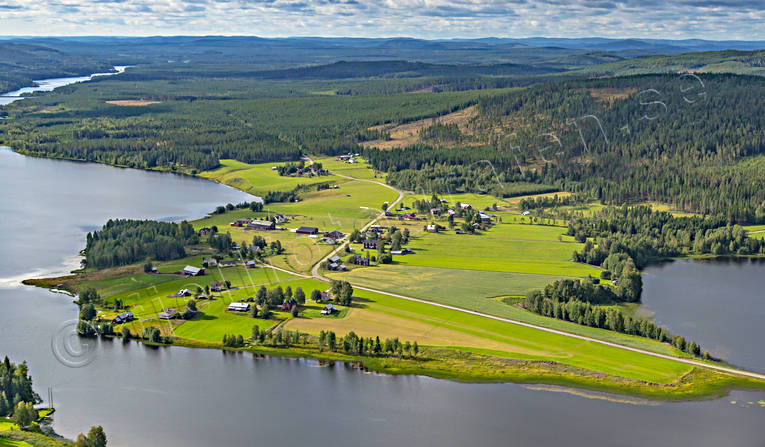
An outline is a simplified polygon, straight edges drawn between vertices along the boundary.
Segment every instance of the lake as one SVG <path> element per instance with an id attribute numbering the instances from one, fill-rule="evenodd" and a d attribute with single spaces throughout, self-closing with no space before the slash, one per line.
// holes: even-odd
<path id="1" fill-rule="evenodd" d="M 44 397 L 49 386 L 54 389 L 54 429 L 70 439 L 94 424 L 103 424 L 112 446 L 146 445 L 181 446 L 323 445 L 346 446 L 430 445 L 447 446 L 643 446 L 647 445 L 752 447 L 763 446 L 765 393 L 735 392 L 726 398 L 700 402 L 653 403 L 557 388 L 504 384 L 464 384 L 416 376 L 391 376 L 366 373 L 346 364 L 323 365 L 313 360 L 293 360 L 174 347 L 152 348 L 133 342 L 99 341 L 89 350 L 65 352 L 55 348 L 77 318 L 77 309 L 70 296 L 18 285 L 19 278 L 55 272 L 77 263 L 76 253 L 85 245 L 85 234 L 113 217 L 176 219 L 200 217 L 219 204 L 248 200 L 248 195 L 216 183 L 178 175 L 116 168 L 102 165 L 25 157 L 0 149 L 0 230 L 3 234 L 0 291 L 0 354 L 7 354 L 15 361 L 28 360 L 36 390 Z M 71 368 L 82 358 L 84 366 Z"/>
<path id="2" fill-rule="evenodd" d="M 123 72 L 128 66 L 114 66 L 114 72 L 102 73 L 96 73 L 86 76 L 46 79 L 33 81 L 37 85 L 30 87 L 26 87 L 10 92 L 0 93 L 0 107 L 25 98 L 24 95 L 36 92 L 42 92 L 51 91 L 59 87 L 71 84 L 89 81 L 95 77 L 115 75 Z"/>
<path id="3" fill-rule="evenodd" d="M 644 286 L 641 310 L 653 315 L 657 323 L 666 327 L 673 333 L 677 333 L 697 342 L 714 356 L 750 370 L 765 373 L 765 350 L 762 344 L 765 334 L 765 259 L 731 258 L 697 260 L 681 260 L 652 265 L 646 268 L 643 273 Z"/>

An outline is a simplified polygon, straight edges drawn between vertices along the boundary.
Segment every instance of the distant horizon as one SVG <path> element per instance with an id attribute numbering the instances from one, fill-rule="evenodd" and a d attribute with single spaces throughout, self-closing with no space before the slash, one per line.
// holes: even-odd
<path id="1" fill-rule="evenodd" d="M 131 39 L 154 38 L 257 38 L 267 40 L 312 39 L 382 40 L 409 40 L 432 41 L 458 41 L 505 40 L 509 41 L 528 40 L 565 40 L 572 41 L 593 40 L 597 39 L 610 41 L 675 42 L 704 41 L 709 42 L 732 42 L 765 43 L 765 37 L 758 39 L 716 39 L 695 37 L 681 38 L 666 38 L 629 36 L 619 37 L 609 37 L 598 35 L 579 37 L 546 36 L 532 35 L 521 37 L 506 37 L 491 35 L 476 37 L 468 37 L 434 38 L 405 35 L 396 35 L 372 37 L 362 36 L 340 35 L 333 36 L 307 35 L 274 36 L 254 34 L 177 34 L 113 35 L 87 34 L 57 35 L 10 35 L 0 35 L 0 39 L 75 39 L 79 38 L 96 39 Z"/>
<path id="2" fill-rule="evenodd" d="M 475 39 L 480 35 L 499 36 L 564 36 L 578 38 L 594 35 L 612 38 L 628 35 L 638 39 L 665 38 L 675 40 L 701 39 L 718 41 L 765 40 L 765 3 L 755 0 L 676 0 L 672 3 L 628 0 L 310 0 L 176 0 L 165 2 L 145 0 L 42 0 L 35 2 L 24 0 L 4 0 L 0 6 L 0 21 L 6 36 L 117 36 L 132 37 L 217 35 L 223 29 L 227 35 L 288 37 L 349 36 L 361 38 L 407 35 L 429 40 L 456 38 Z"/>

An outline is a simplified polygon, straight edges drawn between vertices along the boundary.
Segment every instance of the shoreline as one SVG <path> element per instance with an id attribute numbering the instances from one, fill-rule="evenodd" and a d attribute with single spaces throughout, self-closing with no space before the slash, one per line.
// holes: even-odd
<path id="1" fill-rule="evenodd" d="M 587 370 L 580 370 L 553 362 L 540 362 L 540 364 L 554 365 L 562 370 L 536 370 L 532 372 L 519 368 L 505 370 L 502 374 L 470 369 L 456 371 L 413 362 L 391 363 L 391 358 L 361 357 L 335 353 L 319 353 L 315 349 L 256 347 L 241 349 L 224 348 L 220 343 L 204 342 L 187 339 L 176 339 L 172 345 L 190 348 L 222 349 L 228 351 L 244 351 L 265 355 L 358 363 L 369 370 L 385 374 L 419 375 L 440 379 L 471 383 L 514 383 L 556 385 L 662 400 L 694 400 L 724 396 L 733 388 L 765 390 L 765 382 L 753 378 L 733 377 L 726 373 L 705 370 L 706 374 L 700 376 L 706 379 L 699 384 L 693 379 L 700 374 L 692 374 L 691 383 L 682 383 L 686 376 L 682 377 L 677 389 L 667 390 L 666 385 L 645 383 Z M 53 284 L 44 282 L 55 278 L 45 277 L 42 270 L 31 279 L 28 274 L 20 284 L 56 289 Z M 169 172 L 221 183 L 195 174 L 164 169 L 132 168 L 146 171 Z M 90 161 L 27 154 L 8 149 L 20 155 L 88 163 Z M 483 357 L 511 362 L 517 360 L 490 356 Z M 94 162 L 103 165 L 124 168 L 129 166 L 117 166 L 106 163 Z M 685 256 L 679 259 L 695 258 L 693 256 Z M 698 370 L 699 366 L 693 366 L 692 372 Z M 468 354 L 452 348 L 451 351 Z M 141 341 L 150 346 L 155 344 Z M 430 348 L 442 352 L 440 348 Z M 478 355 L 470 354 L 475 359 Z M 73 274 L 68 270 L 67 275 Z"/>
<path id="2" fill-rule="evenodd" d="M 754 392 L 765 392 L 765 381 L 744 378 L 696 367 L 672 384 L 657 384 L 619 377 L 548 361 L 536 361 L 509 359 L 472 353 L 450 348 L 424 347 L 421 355 L 417 358 L 375 357 L 360 356 L 328 351 L 321 352 L 311 347 L 285 347 L 252 346 L 241 348 L 224 347 L 223 344 L 176 338 L 172 344 L 159 344 L 140 339 L 129 339 L 157 349 L 162 348 L 211 349 L 234 353 L 250 353 L 257 356 L 286 358 L 349 364 L 362 371 L 391 376 L 417 376 L 460 383 L 479 384 L 512 384 L 534 386 L 554 386 L 574 390 L 584 390 L 613 396 L 645 399 L 651 402 L 686 402 L 718 399 L 727 395 L 734 390 Z M 463 360 L 456 365 L 448 364 L 448 360 Z M 495 362 L 498 368 L 485 367 L 487 363 Z M 125 340 L 118 336 L 109 336 L 115 340 Z M 442 357 L 432 355 L 446 354 Z M 469 369 L 472 361 L 474 368 Z M 497 369 L 505 368 L 498 373 Z"/>

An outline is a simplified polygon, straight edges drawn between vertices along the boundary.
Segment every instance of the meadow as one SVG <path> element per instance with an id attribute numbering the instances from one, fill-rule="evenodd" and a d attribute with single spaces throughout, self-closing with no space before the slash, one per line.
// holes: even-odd
<path id="1" fill-rule="evenodd" d="M 409 301 L 377 293 L 359 290 L 353 295 L 358 298 L 344 319 L 291 319 L 283 325 L 287 329 L 316 333 L 320 330 L 332 330 L 342 334 L 352 330 L 362 336 L 398 337 L 403 340 L 416 340 L 423 345 L 449 347 L 508 358 L 532 360 L 551 360 L 560 363 L 628 378 L 656 383 L 671 383 L 689 371 L 692 367 L 675 362 L 537 330 L 421 303 Z M 634 340 L 642 344 L 653 345 L 653 350 L 672 351 L 665 346 L 651 341 Z"/>
<path id="2" fill-rule="evenodd" d="M 286 163 L 270 163 L 250 164 L 228 159 L 220 160 L 221 167 L 217 169 L 200 173 L 201 177 L 207 178 L 233 187 L 254 195 L 262 196 L 271 191 L 289 191 L 300 185 L 311 185 L 328 182 L 337 181 L 339 177 L 330 175 L 310 177 L 280 176 L 272 167 L 284 165 Z"/>

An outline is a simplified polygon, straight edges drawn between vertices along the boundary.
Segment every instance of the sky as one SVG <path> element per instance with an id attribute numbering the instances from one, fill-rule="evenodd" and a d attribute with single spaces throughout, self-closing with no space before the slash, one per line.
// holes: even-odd
<path id="1" fill-rule="evenodd" d="M 163 35 L 253 35 L 265 37 L 312 36 L 333 37 L 389 37 L 402 36 L 423 38 L 534 37 L 625 37 L 675 39 L 698 38 L 717 40 L 765 40 L 765 0 L 440 0 L 60 0 L 0 0 L 0 35 L 35 36 L 115 35 L 132 36 Z"/>

